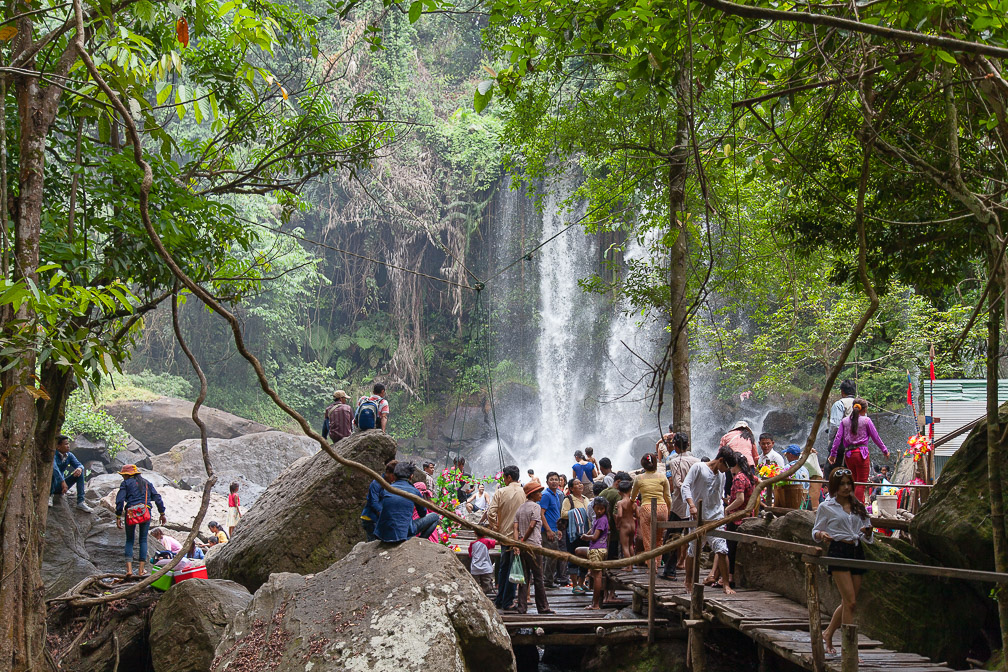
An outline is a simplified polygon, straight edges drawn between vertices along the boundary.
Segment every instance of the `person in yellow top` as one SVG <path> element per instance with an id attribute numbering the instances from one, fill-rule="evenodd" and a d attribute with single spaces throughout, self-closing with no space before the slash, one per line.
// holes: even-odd
<path id="1" fill-rule="evenodd" d="M 217 521 L 209 521 L 208 526 L 213 536 L 210 545 L 223 544 L 227 543 L 229 539 L 223 529 Z M 212 540 L 216 537 L 216 541 Z"/>
<path id="2" fill-rule="evenodd" d="M 668 520 L 671 503 L 671 496 L 669 482 L 665 474 L 656 472 L 658 463 L 655 453 L 647 453 L 641 460 L 641 464 L 644 469 L 644 473 L 635 476 L 630 496 L 632 501 L 639 493 L 641 497 L 641 504 L 638 508 L 638 529 L 643 541 L 644 550 L 648 552 L 651 548 L 650 530 L 652 514 L 660 523 Z M 651 498 L 657 498 L 656 511 L 651 510 Z"/>
<path id="3" fill-rule="evenodd" d="M 565 529 L 565 535 L 568 553 L 574 554 L 577 547 L 589 545 L 580 537 L 590 531 L 593 523 L 589 500 L 583 496 L 584 484 L 580 479 L 574 478 L 569 483 L 570 493 L 563 500 L 560 517 L 561 524 Z M 586 570 L 574 564 L 570 564 L 568 569 L 572 584 L 572 594 L 581 594 L 586 592 L 584 581 L 587 574 Z"/>

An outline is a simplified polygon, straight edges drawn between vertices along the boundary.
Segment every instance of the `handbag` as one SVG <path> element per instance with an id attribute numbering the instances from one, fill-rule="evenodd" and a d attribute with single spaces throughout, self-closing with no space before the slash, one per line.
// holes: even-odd
<path id="1" fill-rule="evenodd" d="M 512 583 L 522 585 L 526 583 L 523 565 L 519 555 L 515 554 L 512 560 L 509 572 L 508 580 Z"/>
<path id="2" fill-rule="evenodd" d="M 145 499 L 143 503 L 134 505 L 126 509 L 126 525 L 135 525 L 150 521 L 151 519 L 150 509 L 147 502 L 149 493 L 149 486 L 145 485 Z"/>

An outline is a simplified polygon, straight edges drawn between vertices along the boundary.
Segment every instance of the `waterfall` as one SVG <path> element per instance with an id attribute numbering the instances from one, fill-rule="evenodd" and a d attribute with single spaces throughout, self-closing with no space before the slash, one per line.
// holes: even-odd
<path id="1" fill-rule="evenodd" d="M 657 428 L 645 401 L 646 381 L 634 387 L 646 367 L 623 343 L 645 359 L 651 357 L 657 344 L 655 329 L 627 305 L 614 305 L 610 298 L 584 292 L 577 282 L 601 270 L 598 238 L 584 233 L 581 223 L 588 204 L 573 198 L 581 177 L 571 171 L 541 186 L 542 214 L 535 210 L 529 187 L 502 188 L 496 198 L 489 236 L 491 268 L 502 268 L 536 245 L 548 241 L 528 259 L 515 266 L 490 282 L 488 296 L 494 321 L 492 347 L 495 389 L 498 393 L 496 414 L 506 461 L 517 463 L 523 473 L 530 467 L 543 477 L 549 469 L 569 473 L 574 450 L 594 446 L 596 459 L 609 456 L 616 469 L 636 466 L 631 451 L 632 440 L 641 433 L 656 434 Z M 474 456 L 476 470 L 486 472 L 497 466 L 497 442 L 492 438 Z M 649 250 L 634 239 L 628 242 L 625 259 L 641 259 Z M 524 375 L 528 386 L 513 384 Z"/>

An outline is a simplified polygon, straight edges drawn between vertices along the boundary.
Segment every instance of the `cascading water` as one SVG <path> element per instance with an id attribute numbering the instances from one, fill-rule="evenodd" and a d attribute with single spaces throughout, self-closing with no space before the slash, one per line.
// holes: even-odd
<path id="1" fill-rule="evenodd" d="M 593 445 L 597 459 L 609 455 L 616 468 L 632 467 L 631 440 L 646 430 L 656 431 L 656 426 L 649 426 L 645 385 L 633 385 L 642 377 L 644 364 L 633 353 L 648 359 L 656 346 L 654 328 L 640 326 L 641 317 L 605 297 L 584 292 L 577 282 L 600 270 L 597 237 L 585 235 L 580 224 L 587 204 L 571 199 L 580 179 L 570 172 L 543 187 L 541 217 L 532 206 L 531 199 L 523 189 L 501 191 L 495 204 L 491 235 L 492 267 L 500 268 L 540 242 L 553 238 L 532 256 L 491 282 L 489 294 L 494 324 L 492 340 L 495 390 L 499 390 L 496 412 L 506 460 L 542 474 L 551 469 L 569 471 L 574 450 Z M 498 463 L 496 438 L 475 455 L 477 471 L 489 471 Z M 648 252 L 645 247 L 631 240 L 625 257 L 640 258 Z M 513 384 L 524 372 L 528 386 Z"/>

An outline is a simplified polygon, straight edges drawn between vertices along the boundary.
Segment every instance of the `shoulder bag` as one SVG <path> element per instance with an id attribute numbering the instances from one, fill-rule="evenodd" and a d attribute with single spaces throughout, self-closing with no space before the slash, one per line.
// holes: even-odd
<path id="1" fill-rule="evenodd" d="M 145 497 L 143 503 L 131 506 L 126 509 L 126 525 L 135 525 L 150 521 L 151 519 L 150 509 L 148 505 L 149 485 L 145 483 Z"/>

